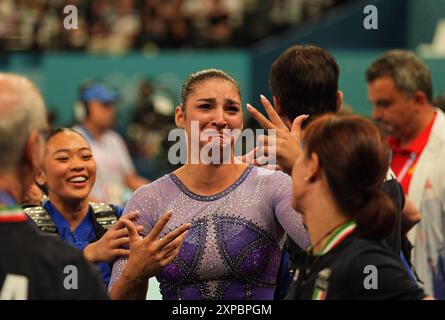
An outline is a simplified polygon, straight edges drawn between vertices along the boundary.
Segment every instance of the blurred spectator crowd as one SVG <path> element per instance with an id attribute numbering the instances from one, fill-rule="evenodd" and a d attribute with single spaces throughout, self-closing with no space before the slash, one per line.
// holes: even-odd
<path id="1" fill-rule="evenodd" d="M 267 36 L 278 33 L 306 22 L 316 20 L 324 13 L 335 6 L 352 0 L 0 0 L 0 50 L 14 51 L 31 50 L 35 51 L 58 50 L 75 50 L 93 52 L 118 53 L 130 50 L 155 50 L 159 48 L 195 48 L 232 47 L 247 46 Z M 63 20 L 68 16 L 62 10 L 68 5 L 75 5 L 78 13 L 78 29 L 65 30 Z"/>

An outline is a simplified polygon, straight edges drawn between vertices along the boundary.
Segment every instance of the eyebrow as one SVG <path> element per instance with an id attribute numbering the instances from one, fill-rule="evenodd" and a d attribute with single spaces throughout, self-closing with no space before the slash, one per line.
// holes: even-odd
<path id="1" fill-rule="evenodd" d="M 200 99 L 197 99 L 197 101 L 202 101 L 210 103 L 216 103 L 216 99 L 214 98 L 204 98 Z M 230 99 L 224 99 L 224 103 L 227 104 L 233 104 L 240 105 L 240 103 L 234 100 Z"/>
<path id="2" fill-rule="evenodd" d="M 61 152 L 69 152 L 72 150 L 70 149 L 60 149 L 56 150 L 54 153 L 53 151 L 53 155 Z M 83 151 L 86 150 L 91 151 L 91 148 L 85 147 L 81 147 L 83 148 L 79 148 L 79 151 Z"/>
<path id="3" fill-rule="evenodd" d="M 393 99 L 388 99 L 384 98 L 386 99 L 379 99 L 375 101 L 376 104 L 383 103 L 388 103 L 393 102 Z"/>

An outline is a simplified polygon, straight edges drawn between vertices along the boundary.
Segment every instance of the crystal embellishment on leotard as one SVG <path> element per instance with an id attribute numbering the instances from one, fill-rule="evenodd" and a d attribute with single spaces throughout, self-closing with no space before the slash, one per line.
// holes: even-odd
<path id="1" fill-rule="evenodd" d="M 249 174 L 253 167 L 252 165 L 249 165 L 240 177 L 230 186 L 223 191 L 214 195 L 207 196 L 199 195 L 189 190 L 182 182 L 174 173 L 170 173 L 169 176 L 175 183 L 181 191 L 191 198 L 200 201 L 214 201 L 224 197 L 238 187 L 245 179 Z"/>
<path id="2" fill-rule="evenodd" d="M 284 238 L 284 228 L 303 243 L 306 235 L 300 216 L 290 208 L 291 194 L 291 178 L 283 173 L 262 174 L 264 169 L 249 166 L 238 180 L 232 185 L 220 193 L 212 196 L 199 196 L 190 191 L 173 175 L 169 174 L 138 190 L 126 206 L 126 211 L 137 210 L 143 213 L 136 222 L 145 226 L 148 233 L 164 212 L 172 212 L 172 216 L 160 235 L 161 237 L 184 223 L 192 223 L 188 232 L 177 257 L 157 275 L 163 299 L 183 300 L 198 299 L 273 299 L 276 279 L 281 257 L 280 251 Z M 112 282 L 119 277 L 127 260 L 123 257 L 114 265 Z"/>

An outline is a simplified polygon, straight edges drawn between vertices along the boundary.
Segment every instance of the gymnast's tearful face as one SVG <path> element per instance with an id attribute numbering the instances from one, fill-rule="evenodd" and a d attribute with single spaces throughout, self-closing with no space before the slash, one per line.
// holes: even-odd
<path id="1" fill-rule="evenodd" d="M 96 176 L 96 165 L 89 145 L 86 139 L 78 133 L 73 131 L 63 130 L 49 138 L 46 144 L 44 160 L 42 169 L 37 178 L 38 184 L 46 184 L 48 188 L 50 198 L 52 202 L 59 202 L 87 201 L 88 196 L 95 182 Z"/>
<path id="2" fill-rule="evenodd" d="M 198 139 L 199 143 L 200 149 L 208 143 L 218 143 L 222 146 L 233 146 L 234 140 L 234 136 L 228 132 L 237 129 L 242 130 L 243 126 L 243 116 L 241 104 L 241 99 L 239 90 L 235 84 L 229 81 L 222 79 L 211 78 L 202 82 L 195 83 L 184 104 L 176 109 L 176 124 L 186 131 L 189 144 L 192 139 Z M 198 124 L 198 131 L 192 129 L 193 124 Z M 196 137 L 197 133 L 201 136 Z"/>

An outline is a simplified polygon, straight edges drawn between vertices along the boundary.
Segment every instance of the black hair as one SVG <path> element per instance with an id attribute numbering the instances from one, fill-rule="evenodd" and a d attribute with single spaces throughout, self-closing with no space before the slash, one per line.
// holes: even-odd
<path id="1" fill-rule="evenodd" d="M 280 104 L 280 115 L 292 122 L 299 115 L 306 114 L 314 116 L 330 112 L 336 112 L 338 108 L 337 103 L 337 99 L 339 72 L 339 68 L 335 59 L 330 53 L 319 47 L 311 45 L 308 46 L 296 45 L 289 48 L 280 55 L 272 65 L 269 76 L 269 84 L 272 95 L 275 96 Z M 305 125 L 309 122 L 305 120 Z"/>
<path id="2" fill-rule="evenodd" d="M 237 89 L 240 94 L 239 86 L 237 81 L 233 79 L 230 75 L 223 71 L 218 69 L 205 69 L 200 71 L 190 74 L 183 83 L 181 97 L 181 107 L 184 109 L 186 101 L 190 95 L 194 92 L 195 86 L 199 83 L 201 83 L 211 79 L 219 79 L 231 82 Z"/>
<path id="3" fill-rule="evenodd" d="M 51 130 L 46 137 L 46 142 L 49 142 L 51 138 L 52 138 L 60 133 L 64 133 L 69 132 L 75 133 L 82 137 L 84 140 L 88 142 L 88 139 L 81 133 L 71 128 L 59 127 Z"/>

